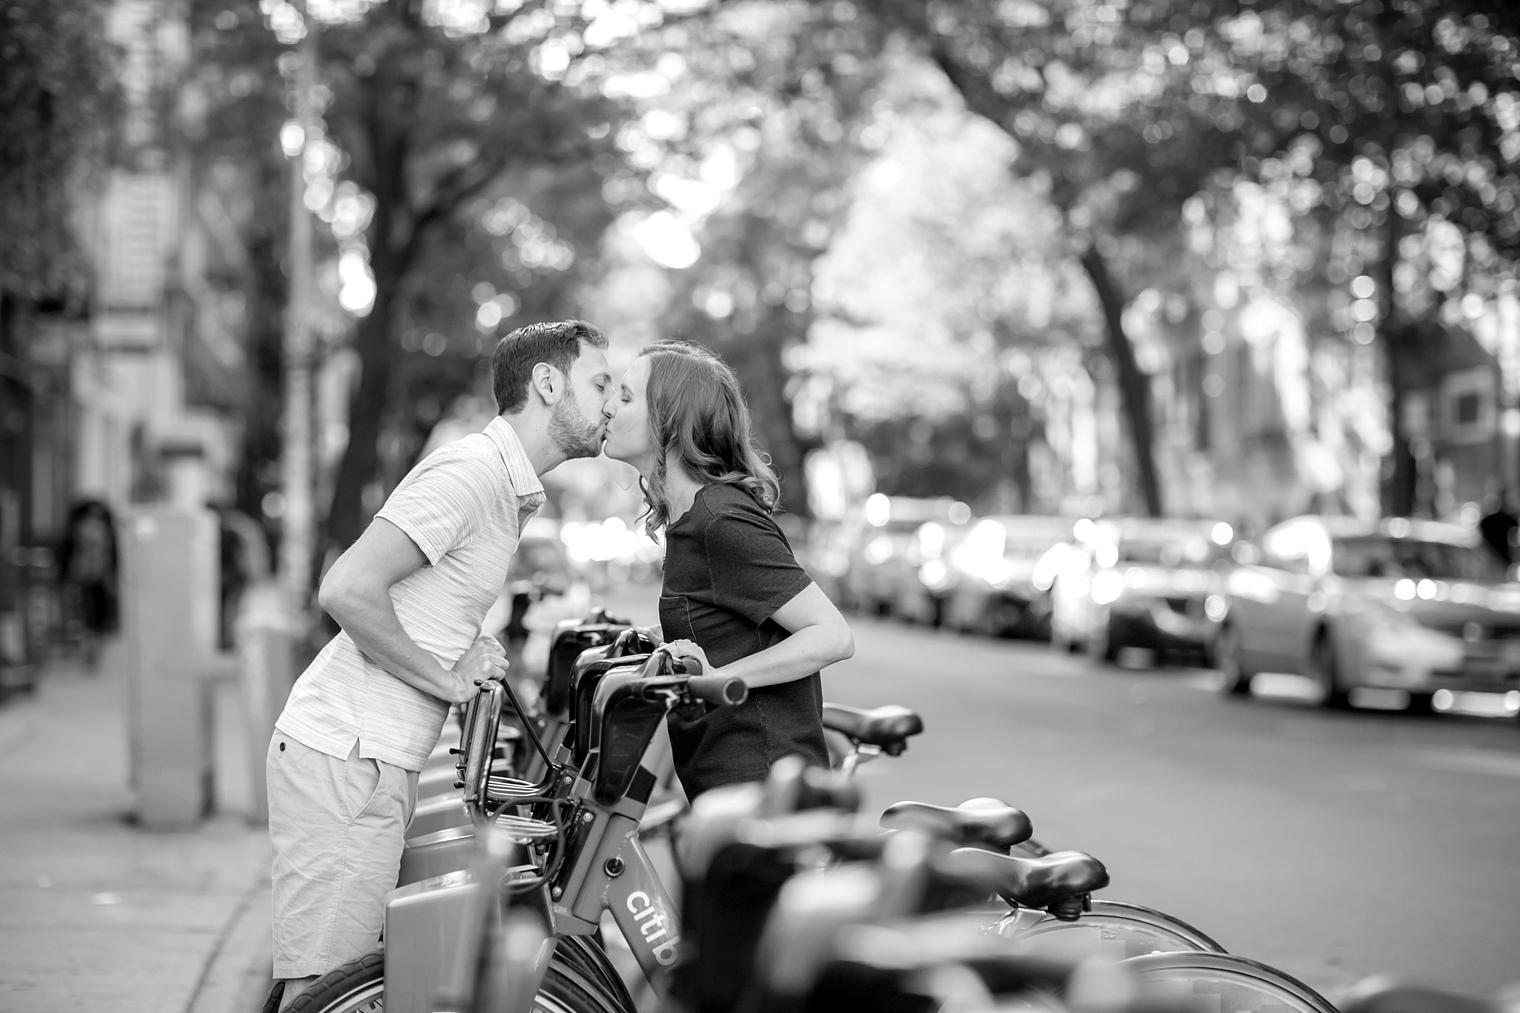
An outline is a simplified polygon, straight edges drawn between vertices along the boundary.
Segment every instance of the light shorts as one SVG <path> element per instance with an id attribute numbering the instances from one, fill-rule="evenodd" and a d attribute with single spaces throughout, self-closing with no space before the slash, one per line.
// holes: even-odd
<path id="1" fill-rule="evenodd" d="M 321 975 L 379 948 L 386 895 L 396 887 L 405 829 L 414 808 L 418 774 L 385 762 L 359 756 L 357 742 L 345 760 L 308 747 L 278 730 L 272 739 L 267 758 L 269 825 L 272 848 L 273 935 L 273 976 L 277 979 Z"/>

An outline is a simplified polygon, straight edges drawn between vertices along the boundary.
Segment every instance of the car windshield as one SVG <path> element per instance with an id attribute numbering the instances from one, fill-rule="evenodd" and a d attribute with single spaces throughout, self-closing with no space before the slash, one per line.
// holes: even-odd
<path id="1" fill-rule="evenodd" d="M 1003 544 L 1005 557 L 1039 557 L 1056 544 L 1068 540 L 1071 536 L 1071 525 L 1070 521 L 1039 518 L 1019 519 L 1000 521 L 1004 534 Z"/>
<path id="2" fill-rule="evenodd" d="M 1351 578 L 1395 578 L 1465 580 L 1494 583 L 1504 581 L 1503 565 L 1487 549 L 1433 541 L 1379 536 L 1336 538 L 1333 547 L 1332 566 L 1335 573 Z"/>
<path id="3" fill-rule="evenodd" d="M 1164 567 L 1193 566 L 1204 565 L 1221 556 L 1223 550 L 1206 537 L 1199 535 L 1178 535 L 1168 537 L 1132 537 L 1123 539 L 1119 546 L 1119 559 L 1125 562 L 1157 564 Z"/>
<path id="4" fill-rule="evenodd" d="M 1005 556 L 1041 556 L 1057 543 L 1066 540 L 1060 536 L 1048 534 L 1010 533 L 1005 542 Z"/>

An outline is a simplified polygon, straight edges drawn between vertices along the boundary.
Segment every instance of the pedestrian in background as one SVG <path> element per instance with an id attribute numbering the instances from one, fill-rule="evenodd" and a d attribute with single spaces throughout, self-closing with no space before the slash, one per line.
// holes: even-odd
<path id="1" fill-rule="evenodd" d="M 92 669 L 97 666 L 103 638 L 116 630 L 118 622 L 117 543 L 113 514 L 105 504 L 95 499 L 77 503 L 69 513 L 59 557 L 59 569 L 72 610 L 71 622 L 79 638 L 87 666 Z"/>
<path id="2" fill-rule="evenodd" d="M 700 659 L 705 671 L 743 678 L 750 691 L 745 702 L 691 718 L 672 713 L 668 728 L 677 773 L 689 799 L 719 785 L 764 780 L 775 761 L 793 753 L 820 767 L 830 763 L 822 725 L 821 668 L 852 656 L 855 645 L 847 622 L 797 561 L 773 514 L 779 506 L 779 484 L 765 458 L 753 447 L 750 415 L 732 370 L 710 351 L 682 342 L 659 342 L 646 349 L 630 366 L 608 408 L 607 456 L 636 466 L 648 508 L 648 527 L 665 532 L 666 552 L 659 611 L 662 630 L 675 655 Z"/>
<path id="3" fill-rule="evenodd" d="M 425 458 L 399 484 L 357 542 L 339 557 L 322 580 L 318 601 L 342 628 L 299 678 L 278 721 L 267 757 L 272 869 L 275 990 L 266 1009 L 288 1005 L 314 978 L 378 948 L 386 896 L 396 885 L 406 826 L 414 806 L 418 773 L 436 744 L 449 707 L 475 697 L 477 680 L 503 678 L 507 665 L 500 643 L 481 635 L 481 623 L 504 582 L 524 525 L 545 500 L 540 476 L 566 460 L 597 455 L 605 433 L 603 402 L 611 385 L 602 332 L 578 320 L 522 327 L 500 341 L 493 355 L 493 386 L 499 413 L 482 432 L 448 443 Z"/>
<path id="4" fill-rule="evenodd" d="M 1503 486 L 1492 486 L 1483 501 L 1484 513 L 1478 524 L 1479 531 L 1486 544 L 1502 561 L 1507 568 L 1514 562 L 1516 533 L 1520 526 L 1520 521 L 1511 505 L 1511 499 L 1508 489 Z"/>

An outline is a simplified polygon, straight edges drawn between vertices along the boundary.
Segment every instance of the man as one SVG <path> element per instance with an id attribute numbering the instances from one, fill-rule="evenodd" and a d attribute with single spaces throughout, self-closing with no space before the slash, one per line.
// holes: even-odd
<path id="1" fill-rule="evenodd" d="M 500 341 L 493 355 L 493 387 L 499 413 L 483 431 L 445 445 L 418 464 L 396 488 L 365 532 L 332 566 L 320 585 L 319 603 L 343 628 L 299 678 L 276 725 L 267 760 L 274 908 L 274 975 L 285 1006 L 317 977 L 378 947 L 385 897 L 396 885 L 406 826 L 414 805 L 418 772 L 435 746 L 449 706 L 473 698 L 476 680 L 503 677 L 507 665 L 498 642 L 480 635 L 480 624 L 501 588 L 523 525 L 544 500 L 540 476 L 568 459 L 596 456 L 606 433 L 602 408 L 612 387 L 602 332 L 581 321 L 524 326 Z"/>

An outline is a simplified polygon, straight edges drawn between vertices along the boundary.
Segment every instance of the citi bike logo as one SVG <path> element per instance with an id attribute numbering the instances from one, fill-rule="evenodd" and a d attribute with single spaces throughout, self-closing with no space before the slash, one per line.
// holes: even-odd
<path id="1" fill-rule="evenodd" d="M 651 949 L 652 955 L 661 966 L 670 966 L 676 961 L 679 936 L 670 936 L 667 914 L 657 909 L 644 891 L 635 891 L 627 898 L 627 908 L 639 924 L 642 936 Z"/>

